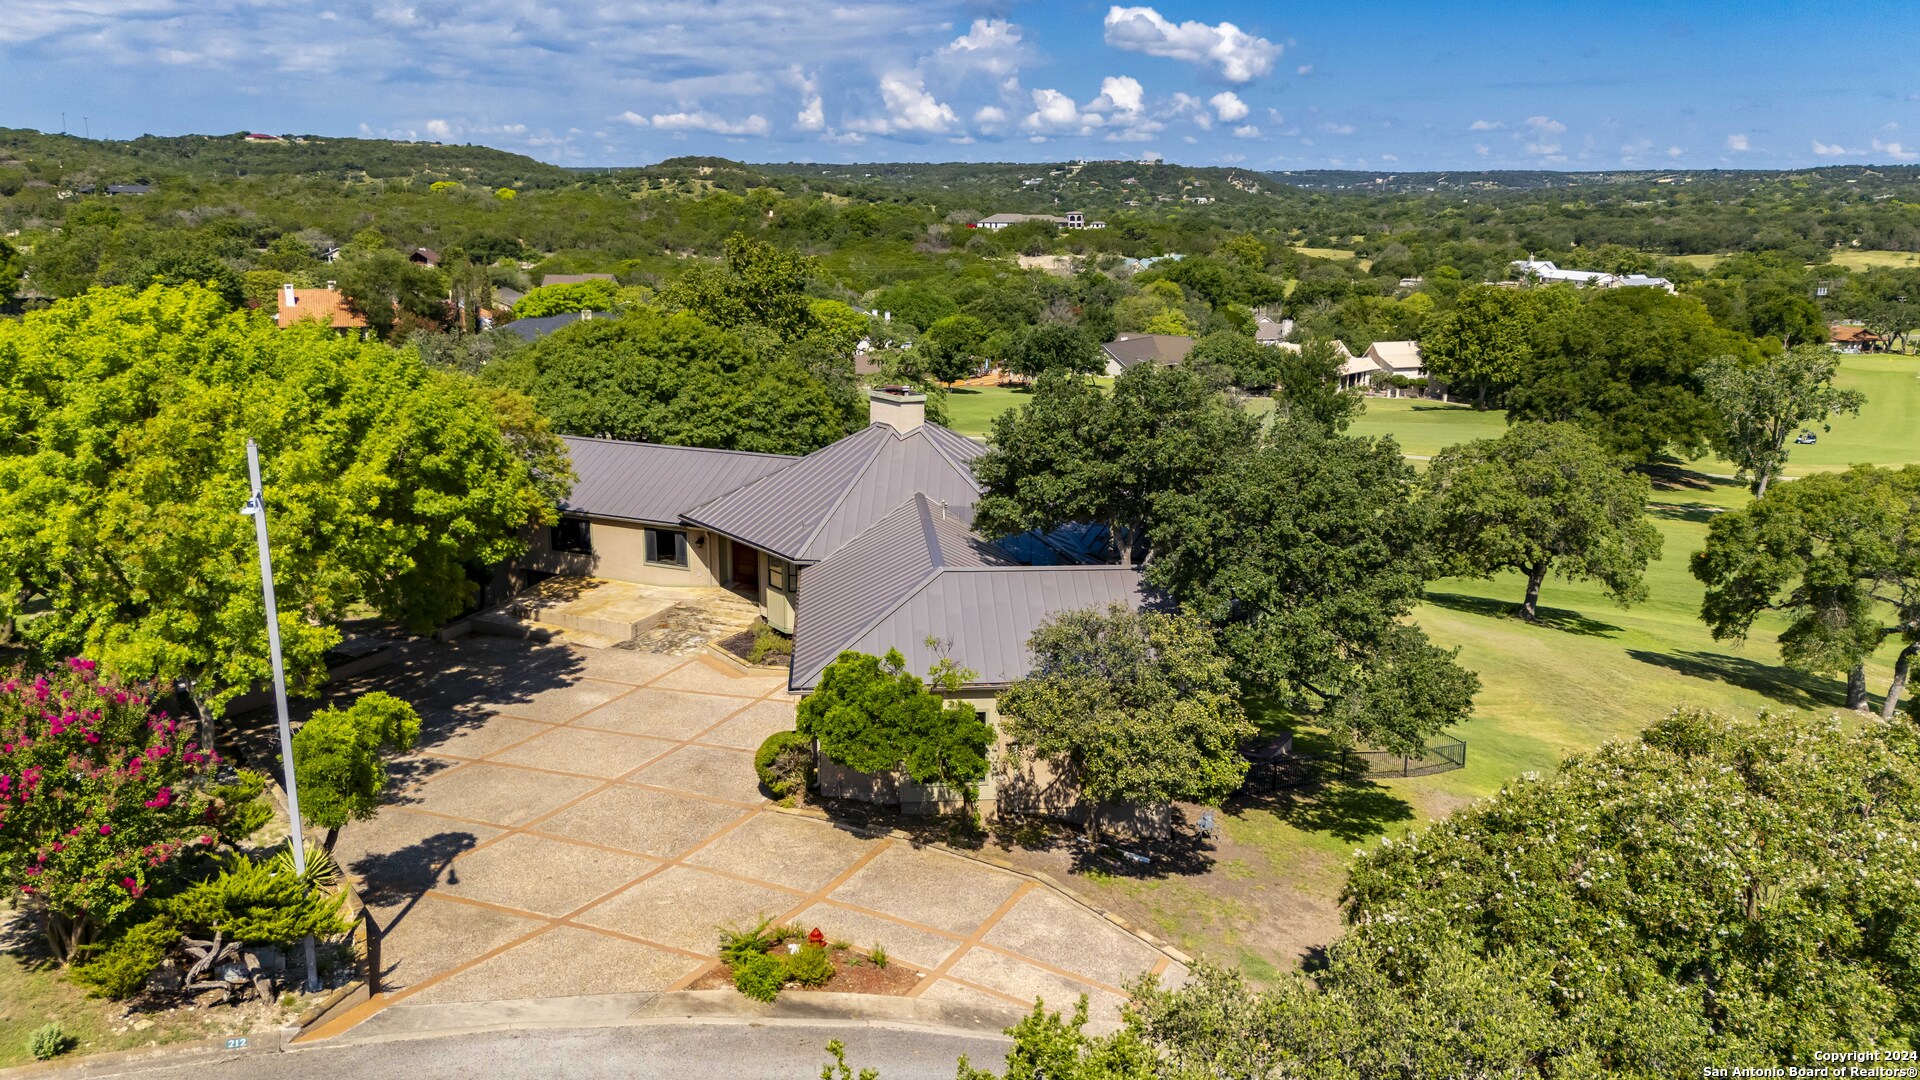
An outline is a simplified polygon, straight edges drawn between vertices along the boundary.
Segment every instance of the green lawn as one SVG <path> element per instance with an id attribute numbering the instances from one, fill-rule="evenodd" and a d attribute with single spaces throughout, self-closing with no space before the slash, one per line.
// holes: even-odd
<path id="1" fill-rule="evenodd" d="M 948 389 L 947 406 L 950 418 L 949 427 L 956 432 L 973 437 L 985 437 L 990 430 L 993 419 L 1003 412 L 1025 402 L 1031 396 L 1027 390 L 1001 387 L 953 387 Z"/>

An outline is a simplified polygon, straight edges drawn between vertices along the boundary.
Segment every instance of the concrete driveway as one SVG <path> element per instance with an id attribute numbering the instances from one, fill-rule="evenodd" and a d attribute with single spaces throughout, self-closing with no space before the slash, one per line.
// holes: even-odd
<path id="1" fill-rule="evenodd" d="M 358 1018 L 388 1006 L 677 990 L 716 966 L 717 927 L 770 918 L 820 927 L 829 938 L 885 947 L 892 958 L 923 975 L 912 995 L 955 1005 L 1029 1006 L 1037 996 L 1064 1010 L 1086 993 L 1097 1019 L 1113 1020 L 1128 982 L 1144 971 L 1179 980 L 1186 972 L 1155 948 L 1041 884 L 973 860 L 891 839 L 872 839 L 768 807 L 752 767 L 752 752 L 769 733 L 793 727 L 795 707 L 779 675 L 744 675 L 714 660 L 474 637 L 413 647 L 402 663 L 342 690 L 385 688 L 417 703 L 425 722 L 419 753 L 397 764 L 396 793 L 376 819 L 347 827 L 338 847 L 382 929 L 381 994 Z"/>

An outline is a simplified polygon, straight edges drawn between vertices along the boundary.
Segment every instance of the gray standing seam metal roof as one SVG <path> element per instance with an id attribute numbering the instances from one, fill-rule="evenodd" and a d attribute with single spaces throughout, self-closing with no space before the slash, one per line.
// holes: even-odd
<path id="1" fill-rule="evenodd" d="M 564 436 L 578 479 L 560 508 L 574 514 L 671 525 L 679 524 L 685 511 L 750 482 L 793 465 L 798 459 L 791 456 Z"/>
<path id="2" fill-rule="evenodd" d="M 970 509 L 982 489 L 971 473 L 970 462 L 986 448 L 933 423 L 903 434 L 887 424 L 876 423 L 799 460 L 790 467 L 761 478 L 683 514 L 684 519 L 801 565 L 821 562 L 917 492 L 971 516 Z"/>
<path id="3" fill-rule="evenodd" d="M 963 519 L 918 492 L 827 559 L 804 572 L 796 608 L 792 672 L 811 680 L 878 617 L 941 569 L 950 566 L 1008 566 L 1017 564 L 994 546 L 969 532 Z"/>
<path id="4" fill-rule="evenodd" d="M 1104 344 L 1102 348 L 1123 370 L 1149 360 L 1163 366 L 1178 364 L 1190 353 L 1196 341 L 1193 337 L 1180 335 L 1136 334 L 1126 336 Z"/>
<path id="5" fill-rule="evenodd" d="M 906 659 L 906 670 L 923 675 L 942 657 L 925 639 L 932 632 L 950 659 L 976 673 L 969 686 L 1000 686 L 1016 682 L 1032 670 L 1028 640 L 1044 621 L 1060 612 L 1089 608 L 1102 609 L 1117 601 L 1137 610 L 1146 604 L 1142 569 L 1111 566 L 1035 567 L 982 565 L 938 567 L 904 597 L 875 617 L 865 629 L 834 649 L 827 662 L 844 649 L 882 656 L 889 649 L 898 649 Z M 796 659 L 790 675 L 790 690 L 811 690 L 817 682 L 820 670 L 803 670 L 799 660 L 799 631 L 796 627 Z"/>
<path id="6" fill-rule="evenodd" d="M 530 341 L 581 322 L 590 321 L 591 312 L 571 312 L 561 314 L 518 319 L 496 326 L 492 332 L 507 332 Z"/>

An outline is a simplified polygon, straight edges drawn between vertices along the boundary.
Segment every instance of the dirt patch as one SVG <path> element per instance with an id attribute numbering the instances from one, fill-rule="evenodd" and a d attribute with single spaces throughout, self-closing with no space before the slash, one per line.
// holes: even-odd
<path id="1" fill-rule="evenodd" d="M 891 961 L 884 967 L 877 966 L 869 955 L 854 949 L 837 950 L 829 948 L 828 957 L 834 969 L 834 977 L 822 986 L 808 987 L 790 982 L 783 987 L 782 993 L 823 992 L 905 996 L 924 980 L 924 975 L 917 970 L 897 961 Z M 701 976 L 688 989 L 695 990 L 732 989 L 733 982 L 730 970 L 721 966 Z M 769 952 L 777 954 L 786 952 L 786 946 L 777 946 Z"/>

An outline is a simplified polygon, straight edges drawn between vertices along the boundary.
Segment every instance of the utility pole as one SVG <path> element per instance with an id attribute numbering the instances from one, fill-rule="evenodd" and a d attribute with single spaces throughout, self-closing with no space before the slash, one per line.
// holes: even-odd
<path id="1" fill-rule="evenodd" d="M 269 545 L 266 511 L 263 498 L 257 444 L 250 438 L 246 441 L 251 497 L 240 512 L 254 519 L 261 574 L 284 778 L 291 829 L 291 842 L 295 872 L 304 882 L 306 871 L 304 840 L 297 790 L 295 764 L 289 718 Z M 310 994 L 322 989 L 316 963 L 314 938 L 309 934 L 303 941 L 307 974 L 306 989 Z"/>

